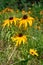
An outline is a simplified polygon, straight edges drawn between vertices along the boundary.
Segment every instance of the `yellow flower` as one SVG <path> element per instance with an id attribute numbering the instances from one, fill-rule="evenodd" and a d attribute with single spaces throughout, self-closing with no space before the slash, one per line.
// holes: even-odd
<path id="1" fill-rule="evenodd" d="M 31 49 L 29 51 L 30 54 L 34 56 L 34 55 L 37 56 L 38 56 L 37 50 Z"/>
<path id="2" fill-rule="evenodd" d="M 38 24 L 37 25 L 36 27 L 35 25 L 35 29 L 40 30 L 41 29 L 40 24 L 40 20 Z"/>
<path id="3" fill-rule="evenodd" d="M 28 14 L 32 14 L 32 12 L 30 11 L 28 11 Z"/>
<path id="4" fill-rule="evenodd" d="M 43 10 L 41 10 L 40 13 L 40 15 L 43 15 Z"/>
<path id="5" fill-rule="evenodd" d="M 23 10 L 22 11 L 22 15 L 28 14 L 27 13 L 27 12 Z"/>
<path id="6" fill-rule="evenodd" d="M 28 24 L 30 25 L 28 26 L 32 26 L 32 24 L 34 20 L 34 18 L 33 17 L 29 17 L 26 15 L 24 15 L 23 18 L 20 19 L 20 22 L 19 27 L 21 27 L 21 25 L 25 25 L 24 26 L 26 29 Z"/>
<path id="7" fill-rule="evenodd" d="M 4 20 L 3 27 L 7 26 L 6 25 L 10 26 L 10 24 L 14 23 L 15 26 L 16 24 L 16 23 L 18 19 L 19 18 L 13 17 L 8 18 L 10 19 Z"/>
<path id="8" fill-rule="evenodd" d="M 4 8 L 6 9 L 2 10 L 3 13 L 8 12 L 14 12 L 13 9 L 9 8 Z"/>
<path id="9" fill-rule="evenodd" d="M 18 35 L 11 37 L 12 41 L 17 43 L 16 44 L 15 46 L 17 46 L 21 44 L 23 42 L 24 45 L 27 40 L 26 36 L 21 33 L 18 34 Z"/>
<path id="10" fill-rule="evenodd" d="M 39 26 L 35 26 L 35 30 L 36 29 L 40 30 L 42 28 Z"/>

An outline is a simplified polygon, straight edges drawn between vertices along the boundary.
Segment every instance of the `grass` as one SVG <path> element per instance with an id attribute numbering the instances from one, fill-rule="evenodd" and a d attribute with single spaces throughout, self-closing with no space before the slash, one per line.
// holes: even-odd
<path id="1" fill-rule="evenodd" d="M 14 25 L 11 26 L 11 28 L 6 26 L 3 30 L 3 28 L 2 25 L 5 19 L 8 19 L 10 17 L 15 17 L 22 18 L 23 14 L 22 15 L 22 11 L 18 11 L 17 13 L 17 11 L 11 12 L 4 12 L 3 14 L 3 11 L 0 15 L 0 65 L 43 65 L 43 13 L 40 13 L 43 9 L 41 6 L 40 4 L 40 6 L 36 5 L 35 5 L 30 9 L 29 10 L 29 11 L 28 10 L 27 15 L 29 15 L 33 17 L 34 17 L 35 21 L 32 26 L 33 27 L 28 26 L 28 29 L 24 30 L 22 29 L 24 28 L 20 28 L 20 30 L 18 27 L 14 27 Z M 22 32 L 22 33 L 27 35 L 27 44 L 21 44 L 20 46 L 16 47 L 15 48 L 15 43 L 12 42 L 11 37 L 12 36 L 16 33 L 17 31 L 18 33 L 21 32 Z M 30 49 L 36 49 L 38 54 L 38 58 L 37 56 L 32 56 L 29 52 Z M 30 14 L 28 13 L 30 11 L 32 12 Z"/>

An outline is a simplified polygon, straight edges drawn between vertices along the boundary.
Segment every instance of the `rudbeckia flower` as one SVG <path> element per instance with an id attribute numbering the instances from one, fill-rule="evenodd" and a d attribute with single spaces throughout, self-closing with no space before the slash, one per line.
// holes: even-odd
<path id="1" fill-rule="evenodd" d="M 15 46 L 17 46 L 21 44 L 23 41 L 23 44 L 25 44 L 27 40 L 26 36 L 21 33 L 18 34 L 18 35 L 11 37 L 12 41 L 17 43 L 16 44 Z"/>
<path id="2" fill-rule="evenodd" d="M 30 11 L 28 11 L 28 14 L 32 14 L 32 12 Z"/>
<path id="3" fill-rule="evenodd" d="M 10 17 L 9 19 L 4 20 L 3 27 L 7 26 L 6 25 L 10 26 L 10 24 L 14 23 L 15 26 L 16 24 L 16 23 L 18 19 L 19 18 L 14 17 Z"/>
<path id="4" fill-rule="evenodd" d="M 43 15 L 43 10 L 41 10 L 40 13 L 40 15 Z"/>
<path id="5" fill-rule="evenodd" d="M 34 56 L 34 55 L 37 56 L 38 56 L 37 50 L 31 49 L 29 51 L 30 54 Z"/>
<path id="6" fill-rule="evenodd" d="M 2 10 L 3 13 L 8 12 L 14 12 L 13 9 L 9 8 L 4 8 L 6 9 Z"/>
<path id="7" fill-rule="evenodd" d="M 27 27 L 28 23 L 30 27 L 31 25 L 32 27 L 32 24 L 34 20 L 34 18 L 33 17 L 29 17 L 26 15 L 24 15 L 23 18 L 20 19 L 19 27 L 21 27 L 23 24 L 26 29 Z"/>
<path id="8" fill-rule="evenodd" d="M 39 26 L 35 26 L 35 29 L 40 30 L 42 28 Z"/>
<path id="9" fill-rule="evenodd" d="M 22 15 L 28 14 L 27 13 L 27 12 L 23 10 L 22 11 Z"/>

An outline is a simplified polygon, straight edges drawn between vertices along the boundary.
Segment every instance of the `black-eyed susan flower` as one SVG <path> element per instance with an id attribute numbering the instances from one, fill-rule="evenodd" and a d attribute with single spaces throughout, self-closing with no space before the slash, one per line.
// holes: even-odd
<path id="1" fill-rule="evenodd" d="M 38 25 L 35 26 L 35 29 L 40 30 L 41 30 L 40 22 L 36 24 Z"/>
<path id="2" fill-rule="evenodd" d="M 24 15 L 23 18 L 20 19 L 20 23 L 19 26 L 20 28 L 23 24 L 26 29 L 27 27 L 28 23 L 30 27 L 31 25 L 32 27 L 32 24 L 34 20 L 34 18 L 29 16 L 29 17 L 26 15 Z"/>
<path id="3" fill-rule="evenodd" d="M 34 55 L 37 56 L 38 56 L 37 50 L 31 49 L 29 51 L 30 54 L 34 56 Z"/>
<path id="4" fill-rule="evenodd" d="M 5 25 L 10 26 L 10 24 L 14 23 L 15 26 L 16 24 L 16 23 L 18 19 L 19 18 L 14 17 L 10 17 L 9 19 L 4 20 L 3 27 L 7 26 Z"/>
<path id="5" fill-rule="evenodd" d="M 28 11 L 28 14 L 32 14 L 32 12 L 30 11 Z"/>
<path id="6" fill-rule="evenodd" d="M 18 34 L 18 35 L 11 37 L 12 41 L 17 43 L 16 44 L 15 46 L 17 46 L 21 44 L 23 41 L 23 44 L 25 44 L 27 40 L 26 35 L 24 35 L 21 33 Z"/>
<path id="7" fill-rule="evenodd" d="M 40 30 L 42 28 L 39 26 L 35 26 L 35 29 Z"/>
<path id="8" fill-rule="evenodd" d="M 14 10 L 10 8 L 4 8 L 6 9 L 2 10 L 3 13 L 8 12 L 14 12 Z"/>
<path id="9" fill-rule="evenodd" d="M 22 15 L 24 15 L 28 13 L 24 10 L 22 10 Z"/>
<path id="10" fill-rule="evenodd" d="M 43 10 L 41 10 L 40 13 L 40 15 L 43 15 Z"/>

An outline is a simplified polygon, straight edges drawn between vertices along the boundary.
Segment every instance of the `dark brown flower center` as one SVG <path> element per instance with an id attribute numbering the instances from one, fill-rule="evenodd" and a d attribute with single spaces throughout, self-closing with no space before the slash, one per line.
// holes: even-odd
<path id="1" fill-rule="evenodd" d="M 35 54 L 33 52 L 30 53 Z"/>
<path id="2" fill-rule="evenodd" d="M 18 36 L 21 37 L 24 35 L 21 33 L 20 32 Z"/>
<path id="3" fill-rule="evenodd" d="M 13 20 L 13 17 L 10 17 L 9 20 Z"/>
<path id="4" fill-rule="evenodd" d="M 23 19 L 27 19 L 28 17 L 29 16 L 25 15 L 24 14 Z"/>

